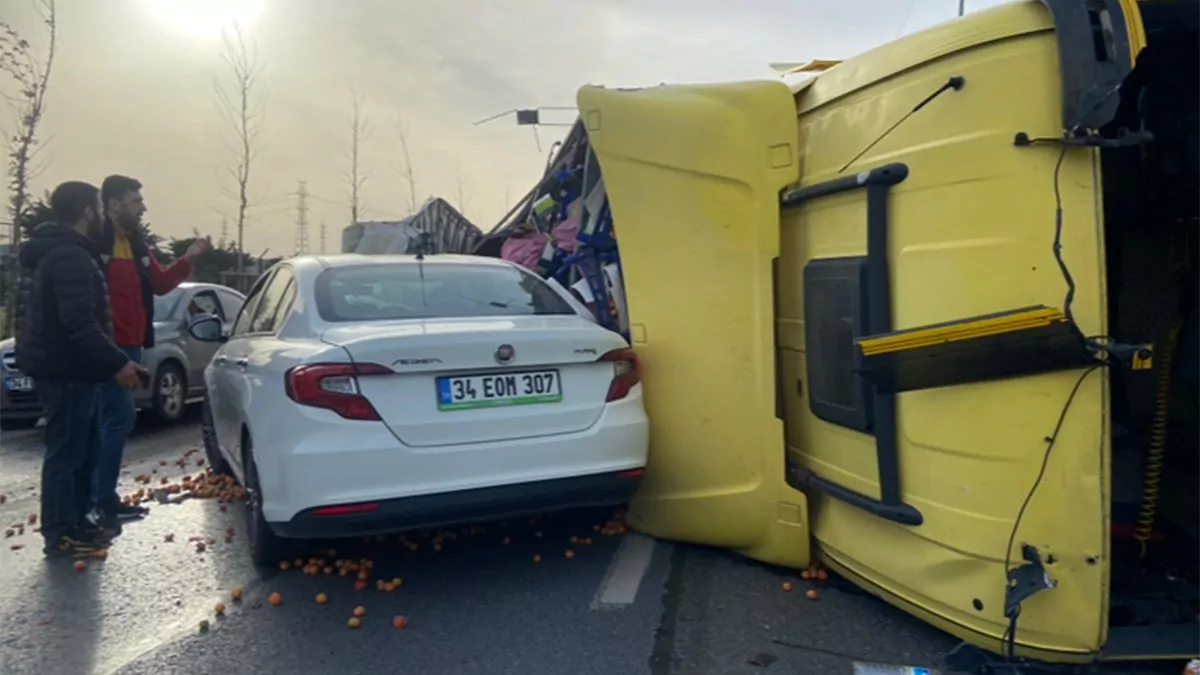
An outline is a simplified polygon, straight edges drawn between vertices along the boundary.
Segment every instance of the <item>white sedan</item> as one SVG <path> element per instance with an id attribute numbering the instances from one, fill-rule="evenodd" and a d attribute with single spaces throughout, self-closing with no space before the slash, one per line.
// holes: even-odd
<path id="1" fill-rule="evenodd" d="M 337 255 L 298 257 L 278 264 L 256 283 L 227 336 L 216 318 L 200 317 L 188 329 L 196 339 L 222 343 L 205 372 L 204 444 L 213 471 L 233 473 L 249 493 L 248 528 L 255 561 L 274 565 L 289 552 L 286 540 L 369 535 L 515 516 L 563 508 L 620 504 L 635 492 L 647 460 L 648 430 L 637 358 L 624 338 L 599 326 L 573 297 L 514 264 L 489 258 Z"/>

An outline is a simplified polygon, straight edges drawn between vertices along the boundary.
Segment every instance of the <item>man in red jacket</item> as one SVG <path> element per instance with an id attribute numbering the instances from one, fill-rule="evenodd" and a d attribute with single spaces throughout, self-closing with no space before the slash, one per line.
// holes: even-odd
<path id="1" fill-rule="evenodd" d="M 193 260 L 208 249 L 206 240 L 197 240 L 179 261 L 164 269 L 158 264 L 140 233 L 141 218 L 146 211 L 140 182 L 130 177 L 114 175 L 103 180 L 101 193 L 106 219 L 99 245 L 108 284 L 115 342 L 133 362 L 140 363 L 143 349 L 154 346 L 153 311 L 154 295 L 164 295 L 174 289 L 191 274 Z M 116 491 L 126 437 L 135 425 L 136 413 L 133 391 L 116 386 L 104 385 L 100 393 L 101 452 L 93 479 L 92 493 L 95 508 L 90 518 L 95 524 L 109 531 L 120 532 L 120 520 L 146 516 L 148 509 L 122 504 Z"/>

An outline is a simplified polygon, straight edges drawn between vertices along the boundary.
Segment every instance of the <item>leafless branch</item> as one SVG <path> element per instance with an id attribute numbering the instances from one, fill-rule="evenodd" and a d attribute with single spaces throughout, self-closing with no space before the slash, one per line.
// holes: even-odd
<path id="1" fill-rule="evenodd" d="M 407 123 L 401 114 L 397 112 L 394 118 L 394 125 L 399 143 L 400 155 L 397 167 L 398 172 L 408 185 L 408 212 L 413 215 L 417 210 L 417 197 L 416 180 L 409 145 L 409 129 Z"/>
<path id="2" fill-rule="evenodd" d="M 39 145 L 44 145 L 37 133 L 45 113 L 48 89 L 57 51 L 57 17 L 55 0 L 33 0 L 33 4 L 47 34 L 47 45 L 43 56 L 39 58 L 31 45 L 11 24 L 0 19 L 0 72 L 8 75 L 16 86 L 17 94 L 4 96 L 15 116 L 13 132 L 7 134 L 8 176 L 11 195 L 9 206 L 10 222 L 9 240 L 13 246 L 19 246 L 22 234 L 20 225 L 29 203 L 30 182 L 45 168 L 50 158 L 38 158 Z M 15 302 L 4 302 L 5 309 L 0 333 L 7 335 L 11 332 Z M 9 269 L 8 287 L 10 294 L 16 285 L 14 270 Z"/>
<path id="3" fill-rule="evenodd" d="M 348 193 L 351 224 L 359 222 L 361 203 L 361 190 L 367 179 L 367 174 L 361 165 L 361 149 L 372 133 L 372 128 L 363 110 L 364 104 L 364 99 L 361 93 L 352 87 L 350 93 L 351 111 L 349 128 L 351 136 L 351 142 L 349 154 L 349 168 L 344 174 L 348 189 Z"/>
<path id="4" fill-rule="evenodd" d="M 236 227 L 238 252 L 244 251 L 244 230 L 247 223 L 247 212 L 250 206 L 248 193 L 252 167 L 259 151 L 258 142 L 265 105 L 266 92 L 261 82 L 262 71 L 253 42 L 247 40 L 239 25 L 234 24 L 231 30 L 222 32 L 223 49 L 221 57 L 227 68 L 225 80 L 213 83 L 218 113 L 228 129 L 226 140 L 235 157 L 226 170 L 234 185 L 232 190 L 222 189 L 227 194 L 233 192 L 237 203 Z M 238 255 L 238 272 L 242 272 L 243 256 Z"/>

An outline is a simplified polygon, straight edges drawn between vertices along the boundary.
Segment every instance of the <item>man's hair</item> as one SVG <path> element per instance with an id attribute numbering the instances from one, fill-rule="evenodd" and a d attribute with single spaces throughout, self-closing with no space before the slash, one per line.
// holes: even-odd
<path id="1" fill-rule="evenodd" d="M 131 177 L 120 175 L 110 175 L 104 179 L 101 189 L 101 196 L 106 206 L 110 200 L 123 198 L 128 193 L 141 190 L 143 186 L 137 179 Z"/>
<path id="2" fill-rule="evenodd" d="M 61 184 L 55 188 L 50 197 L 50 204 L 57 220 L 61 224 L 70 226 L 78 222 L 83 216 L 86 209 L 97 205 L 96 200 L 100 191 L 92 184 L 81 181 L 69 181 Z"/>

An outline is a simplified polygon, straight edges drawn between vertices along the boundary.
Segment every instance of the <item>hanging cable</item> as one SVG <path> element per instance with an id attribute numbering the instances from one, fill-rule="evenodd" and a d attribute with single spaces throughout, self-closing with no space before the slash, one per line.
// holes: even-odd
<path id="1" fill-rule="evenodd" d="M 1038 473 L 1030 489 L 1024 499 L 1018 511 L 1008 538 L 1005 552 L 1004 567 L 1006 595 L 1009 587 L 1008 576 L 1012 560 L 1012 549 L 1021 524 L 1029 505 L 1045 477 L 1051 455 L 1070 408 L 1085 379 L 1100 366 L 1094 365 L 1086 369 L 1076 381 L 1060 413 L 1052 433 L 1044 439 L 1047 444 Z M 1005 657 L 1010 661 L 1014 658 L 1018 614 L 1020 609 L 1009 618 L 1009 625 L 1002 637 Z"/>

